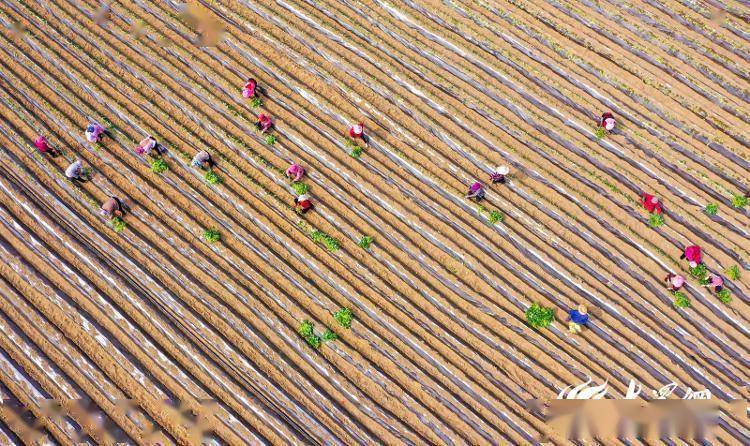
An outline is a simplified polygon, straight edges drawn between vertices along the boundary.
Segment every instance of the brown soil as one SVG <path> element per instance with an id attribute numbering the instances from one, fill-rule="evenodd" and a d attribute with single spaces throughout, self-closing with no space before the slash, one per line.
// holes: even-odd
<path id="1" fill-rule="evenodd" d="M 6 168 L 0 179 L 0 351 L 14 370 L 0 373 L 0 387 L 29 408 L 50 438 L 67 445 L 75 434 L 64 421 L 43 417 L 39 395 L 62 400 L 89 398 L 112 429 L 102 431 L 69 404 L 70 421 L 80 424 L 93 443 L 149 444 L 148 430 L 160 430 L 166 444 L 196 444 L 192 423 L 163 401 L 179 402 L 194 415 L 202 413 L 214 437 L 228 444 L 527 444 L 551 431 L 541 416 L 528 412 L 526 400 L 554 398 L 568 384 L 608 381 L 613 396 L 622 398 L 632 377 L 649 390 L 677 381 L 680 390 L 708 388 L 719 399 L 741 398 L 750 378 L 748 281 L 725 279 L 734 300 L 725 305 L 690 277 L 685 291 L 692 307 L 678 310 L 661 280 L 669 271 L 688 273 L 680 251 L 691 243 L 701 244 L 708 269 L 719 273 L 736 264 L 748 277 L 750 247 L 748 210 L 732 208 L 731 196 L 748 191 L 750 103 L 747 14 L 740 2 L 729 2 L 723 15 L 688 2 L 575 2 L 566 0 L 485 2 L 295 0 L 262 3 L 233 0 L 200 3 L 225 29 L 217 47 L 197 47 L 195 30 L 169 2 L 115 2 L 104 25 L 91 21 L 100 2 L 55 0 L 40 8 L 24 1 L 0 5 L 0 158 Z M 302 217 L 291 209 L 292 190 L 283 172 L 291 161 L 303 164 L 316 208 Z M 485 213 L 463 197 L 472 180 L 484 181 L 498 163 L 511 166 L 510 182 L 488 188 Z M 133 148 L 148 133 L 166 147 L 169 170 L 159 175 Z M 116 234 L 98 212 L 99 204 L 114 194 L 128 204 L 125 231 Z M 373 143 L 357 160 L 343 139 L 349 125 L 363 119 Z M 652 229 L 638 200 L 643 191 L 658 195 L 666 205 L 665 226 Z M 199 149 L 211 152 L 223 183 L 210 186 L 188 162 Z M 582 301 L 591 309 L 593 322 L 579 337 L 567 334 L 566 311 Z M 523 314 L 533 301 L 554 309 L 557 319 L 549 329 L 533 330 Z M 331 328 L 339 338 L 314 350 L 296 332 L 304 319 L 314 322 L 317 335 Z M 750 426 L 743 417 L 730 417 L 715 433 L 724 444 L 737 444 Z M 260 110 L 274 116 L 278 141 L 271 146 L 252 127 Z M 599 141 L 594 136 L 596 117 L 608 109 L 617 115 L 619 130 Z M 89 183 L 70 183 L 62 173 L 76 157 L 93 170 Z M 249 75 L 263 88 L 263 107 L 254 110 L 239 92 Z M 26 434 L 10 412 L 0 410 L 0 440 Z M 106 125 L 109 136 L 95 146 L 85 141 L 82 130 L 91 119 Z M 64 152 L 57 158 L 40 156 L 32 145 L 39 133 Z M 352 308 L 356 318 L 350 330 L 339 327 L 332 315 L 341 307 Z M 333 253 L 309 236 L 314 227 L 341 242 Z M 211 245 L 200 238 L 209 227 L 221 231 L 222 241 Z M 127 417 L 116 403 L 131 398 L 136 406 Z M 364 234 L 376 239 L 369 251 L 356 246 Z M 505 220 L 493 225 L 487 220 L 490 211 L 501 210 Z M 710 217 L 702 210 L 707 203 L 719 203 L 719 214 Z M 205 400 L 217 400 L 215 411 L 205 411 Z"/>

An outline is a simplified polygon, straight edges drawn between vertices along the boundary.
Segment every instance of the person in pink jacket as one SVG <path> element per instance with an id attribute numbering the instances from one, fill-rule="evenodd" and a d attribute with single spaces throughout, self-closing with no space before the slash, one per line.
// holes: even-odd
<path id="1" fill-rule="evenodd" d="M 136 152 L 140 155 L 150 156 L 159 155 L 160 151 L 157 142 L 155 138 L 149 135 L 139 143 L 139 144 L 136 148 Z"/>
<path id="2" fill-rule="evenodd" d="M 85 134 L 87 141 L 91 143 L 99 142 L 104 136 L 106 131 L 101 125 L 95 122 L 91 122 L 86 129 Z"/>
<path id="3" fill-rule="evenodd" d="M 673 292 L 677 291 L 684 286 L 685 282 L 684 276 L 670 273 L 666 276 L 665 280 L 667 283 L 667 287 L 669 291 Z"/>
<path id="4" fill-rule="evenodd" d="M 292 181 L 296 182 L 300 180 L 304 176 L 305 172 L 304 168 L 294 162 L 286 171 L 285 173 L 287 177 L 292 179 Z"/>
<path id="5" fill-rule="evenodd" d="M 599 122 L 599 126 L 604 128 L 608 133 L 614 130 L 616 124 L 614 116 L 611 112 L 606 112 L 601 115 L 601 117 Z"/>
<path id="6" fill-rule="evenodd" d="M 683 253 L 680 258 L 683 259 L 687 259 L 691 268 L 695 268 L 702 263 L 702 257 L 701 248 L 696 245 L 692 245 L 686 247 Z"/>
<path id="7" fill-rule="evenodd" d="M 257 96 L 257 82 L 253 78 L 249 78 L 245 84 L 243 88 L 242 93 L 243 97 L 249 99 Z"/>
<path id="8" fill-rule="evenodd" d="M 714 293 L 717 293 L 721 292 L 723 288 L 724 282 L 723 278 L 719 275 L 711 273 L 709 279 L 710 279 L 708 284 L 703 285 L 703 286 L 708 287 L 713 287 L 714 291 Z"/>
<path id="9" fill-rule="evenodd" d="M 45 136 L 41 135 L 40 134 L 34 142 L 35 146 L 41 154 L 49 153 L 53 157 L 60 155 L 60 151 L 50 146 Z"/>
<path id="10" fill-rule="evenodd" d="M 256 128 L 263 134 L 266 133 L 272 129 L 274 125 L 272 120 L 270 116 L 263 113 L 258 114 L 258 120 L 256 124 Z"/>

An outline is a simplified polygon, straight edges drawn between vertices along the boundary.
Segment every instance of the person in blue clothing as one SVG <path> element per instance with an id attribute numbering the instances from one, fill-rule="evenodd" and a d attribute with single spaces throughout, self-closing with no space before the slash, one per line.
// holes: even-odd
<path id="1" fill-rule="evenodd" d="M 586 305 L 580 304 L 577 309 L 570 309 L 569 312 L 568 323 L 570 333 L 575 334 L 582 332 L 582 326 L 587 324 L 589 320 L 589 314 L 588 316 Z"/>

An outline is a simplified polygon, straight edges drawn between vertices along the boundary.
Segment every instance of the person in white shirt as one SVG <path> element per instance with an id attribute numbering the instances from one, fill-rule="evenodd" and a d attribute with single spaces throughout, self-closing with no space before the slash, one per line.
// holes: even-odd
<path id="1" fill-rule="evenodd" d="M 83 169 L 81 160 L 77 160 L 71 164 L 65 171 L 65 175 L 68 179 L 81 182 L 85 181 L 83 177 Z"/>

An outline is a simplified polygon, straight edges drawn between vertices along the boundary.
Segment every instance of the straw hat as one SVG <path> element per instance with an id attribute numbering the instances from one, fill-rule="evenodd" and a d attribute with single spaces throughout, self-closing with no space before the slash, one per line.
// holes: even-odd
<path id="1" fill-rule="evenodd" d="M 587 314 L 587 308 L 584 304 L 580 304 L 578 307 L 578 312 L 581 314 Z"/>
<path id="2" fill-rule="evenodd" d="M 496 173 L 501 175 L 505 175 L 509 173 L 509 169 L 507 166 L 503 165 L 499 166 L 497 166 L 495 171 Z"/>

